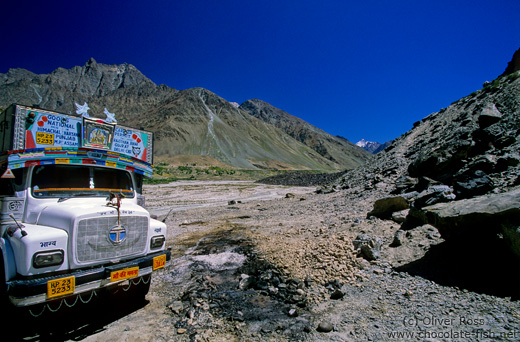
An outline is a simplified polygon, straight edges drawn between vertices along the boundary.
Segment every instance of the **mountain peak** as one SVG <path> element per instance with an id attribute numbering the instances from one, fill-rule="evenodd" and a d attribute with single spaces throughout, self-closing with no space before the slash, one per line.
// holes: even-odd
<path id="1" fill-rule="evenodd" d="M 391 141 L 382 144 L 378 142 L 366 141 L 368 140 L 363 139 L 354 144 L 360 147 L 373 154 L 376 154 L 384 149 L 391 144 Z"/>
<path id="2" fill-rule="evenodd" d="M 90 66 L 97 64 L 96 60 L 92 57 L 85 63 L 85 67 Z"/>
<path id="3" fill-rule="evenodd" d="M 109 65 L 98 63 L 91 57 L 82 67 L 76 66 L 70 69 L 58 68 L 49 74 L 35 74 L 23 69 L 12 69 L 6 74 L 0 74 L 0 87 L 6 95 L 0 99 L 0 107 L 6 107 L 12 103 L 17 103 L 29 105 L 34 105 L 51 110 L 56 110 L 68 113 L 75 111 L 74 102 L 81 103 L 107 95 L 119 89 L 136 86 L 144 82 L 152 84 L 154 83 L 144 76 L 141 72 L 131 65 L 126 63 L 119 65 Z"/>
<path id="4" fill-rule="evenodd" d="M 501 76 L 505 76 L 513 73 L 520 70 L 520 49 L 518 49 L 513 55 L 512 59 L 508 64 L 503 74 L 499 75 Z"/>

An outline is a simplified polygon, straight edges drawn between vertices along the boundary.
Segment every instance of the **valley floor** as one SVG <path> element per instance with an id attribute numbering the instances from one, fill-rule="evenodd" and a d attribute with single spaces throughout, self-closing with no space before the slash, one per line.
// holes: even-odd
<path id="1" fill-rule="evenodd" d="M 371 194 L 345 191 L 328 194 L 316 194 L 313 187 L 291 187 L 259 184 L 246 181 L 222 181 L 218 182 L 183 182 L 145 186 L 145 192 L 148 209 L 168 225 L 167 245 L 172 249 L 173 261 L 170 267 L 155 274 L 146 302 L 133 304 L 131 298 L 117 307 L 104 303 L 92 304 L 83 315 L 93 315 L 83 323 L 70 322 L 69 330 L 46 327 L 40 333 L 40 340 L 125 341 L 442 341 L 520 341 L 520 301 L 513 287 L 503 286 L 510 280 L 507 275 L 518 271 L 495 263 L 495 259 L 485 251 L 447 245 L 432 226 L 423 226 L 408 231 L 399 247 L 390 247 L 399 226 L 396 222 L 365 217 L 375 199 Z M 368 261 L 361 257 L 352 242 L 360 234 L 381 239 L 381 252 L 378 260 Z"/>

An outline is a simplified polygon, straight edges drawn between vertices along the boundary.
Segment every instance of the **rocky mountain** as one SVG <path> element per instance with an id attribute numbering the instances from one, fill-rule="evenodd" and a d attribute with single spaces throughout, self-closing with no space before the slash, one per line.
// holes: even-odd
<path id="1" fill-rule="evenodd" d="M 436 227 L 444 238 L 463 248 L 487 250 L 509 250 L 511 259 L 503 261 L 511 263 L 520 257 L 520 70 L 502 75 L 482 88 L 416 123 L 412 129 L 395 140 L 392 145 L 376 155 L 371 163 L 348 172 L 331 185 L 323 188 L 323 192 L 343 190 L 346 196 L 356 196 L 364 198 L 371 196 L 380 197 L 374 204 L 374 208 L 367 216 L 394 220 L 401 223 L 400 236 L 405 236 L 410 229 L 426 224 Z"/>
<path id="2" fill-rule="evenodd" d="M 83 103 L 92 99 L 104 97 L 119 89 L 124 89 L 137 86 L 141 88 L 155 88 L 155 84 L 147 78 L 133 66 L 128 64 L 116 65 L 109 65 L 99 64 L 92 58 L 82 67 L 77 66 L 70 69 L 59 68 L 49 74 L 38 75 L 23 69 L 11 69 L 5 74 L 0 74 L 0 107 L 4 108 L 12 103 L 38 106 L 42 108 L 68 113 L 75 113 L 74 102 Z"/>
<path id="3" fill-rule="evenodd" d="M 91 116 L 104 117 L 102 113 L 105 107 L 116 116 L 118 123 L 149 129 L 155 132 L 156 157 L 166 159 L 181 155 L 208 156 L 231 167 L 244 168 L 308 169 L 331 170 L 351 169 L 368 161 L 368 154 L 349 143 L 339 142 L 326 133 L 292 116 L 279 117 L 277 125 L 254 117 L 234 103 L 230 103 L 208 90 L 197 88 L 180 91 L 163 85 L 156 85 L 131 64 L 107 65 L 98 63 L 91 58 L 84 66 L 67 69 L 59 68 L 49 74 L 38 75 L 23 69 L 11 69 L 5 74 L 0 74 L 0 107 L 5 108 L 13 102 L 73 114 L 76 110 L 74 103 L 88 103 Z M 298 128 L 286 129 L 294 124 Z M 297 129 L 301 133 L 292 135 Z M 278 110 L 271 106 L 273 112 Z"/>
<path id="4" fill-rule="evenodd" d="M 339 139 L 338 137 L 331 135 L 316 127 L 298 118 L 259 99 L 248 100 L 241 104 L 239 108 L 254 117 L 259 119 L 280 129 L 287 134 L 298 141 L 310 147 L 320 155 L 334 163 L 341 165 L 345 165 L 349 169 L 365 163 L 372 157 L 364 151 L 345 139 Z"/>
<path id="5" fill-rule="evenodd" d="M 364 138 L 356 143 L 356 145 L 360 147 L 373 154 L 377 154 L 379 152 L 383 150 L 390 145 L 391 145 L 392 142 L 390 141 L 382 144 L 378 142 L 366 141 Z"/>
<path id="6" fill-rule="evenodd" d="M 323 157 L 309 147 L 289 136 L 276 127 L 251 116 L 215 94 L 203 88 L 194 88 L 176 92 L 169 100 L 160 105 L 152 107 L 142 115 L 129 121 L 133 125 L 144 126 L 156 133 L 156 139 L 161 143 L 156 145 L 156 152 L 159 156 L 192 155 L 209 155 L 220 161 L 241 168 L 312 169 L 334 169 L 340 165 Z"/>

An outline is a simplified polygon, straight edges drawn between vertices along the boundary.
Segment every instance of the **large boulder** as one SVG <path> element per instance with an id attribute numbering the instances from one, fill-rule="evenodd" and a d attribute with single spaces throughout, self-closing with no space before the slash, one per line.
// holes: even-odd
<path id="1" fill-rule="evenodd" d="M 409 215 L 413 219 L 418 219 L 424 223 L 430 224 L 436 227 L 444 239 L 479 239 L 484 240 L 497 237 L 503 238 L 513 253 L 520 257 L 520 187 L 506 193 L 490 194 L 478 197 L 445 203 L 441 203 L 421 208 L 412 208 Z"/>
<path id="2" fill-rule="evenodd" d="M 413 202 L 413 206 L 419 208 L 436 204 L 437 203 L 453 201 L 456 197 L 453 193 L 453 189 L 446 185 L 433 185 L 428 188 L 417 195 L 415 201 Z"/>
<path id="3" fill-rule="evenodd" d="M 367 215 L 368 218 L 372 216 L 377 217 L 383 219 L 387 219 L 392 217 L 392 213 L 404 210 L 410 208 L 410 199 L 414 197 L 406 194 L 403 195 L 393 196 L 382 198 L 375 201 L 373 209 Z"/>
<path id="4" fill-rule="evenodd" d="M 485 128 L 495 123 L 499 122 L 502 117 L 502 114 L 501 114 L 493 103 L 488 103 L 482 110 L 479 117 L 478 116 L 478 120 L 480 127 L 481 128 Z"/>

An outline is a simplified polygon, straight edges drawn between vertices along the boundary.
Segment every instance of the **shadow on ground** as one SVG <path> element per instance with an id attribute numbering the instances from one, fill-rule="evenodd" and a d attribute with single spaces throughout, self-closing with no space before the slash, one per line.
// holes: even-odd
<path id="1" fill-rule="evenodd" d="M 427 252 L 423 258 L 397 268 L 396 270 L 423 277 L 444 286 L 456 287 L 479 293 L 502 297 L 509 297 L 513 300 L 520 300 L 520 277 L 518 270 L 519 260 L 509 252 L 504 244 L 503 240 L 491 238 L 486 241 L 478 240 L 449 240 L 434 246 Z"/>
<path id="2" fill-rule="evenodd" d="M 62 306 L 55 312 L 43 307 L 34 308 L 33 313 L 42 314 L 37 317 L 32 316 L 29 311 L 11 308 L 2 312 L 9 312 L 2 323 L 2 340 L 9 341 L 27 341 L 31 342 L 42 341 L 49 341 L 56 342 L 72 340 L 78 341 L 103 330 L 105 326 L 146 306 L 148 302 L 144 298 L 136 299 L 124 294 L 118 295 L 116 299 L 105 293 L 95 297 L 86 304 L 79 301 L 72 307 Z M 50 308 L 54 310 L 58 308 L 57 304 Z"/>

